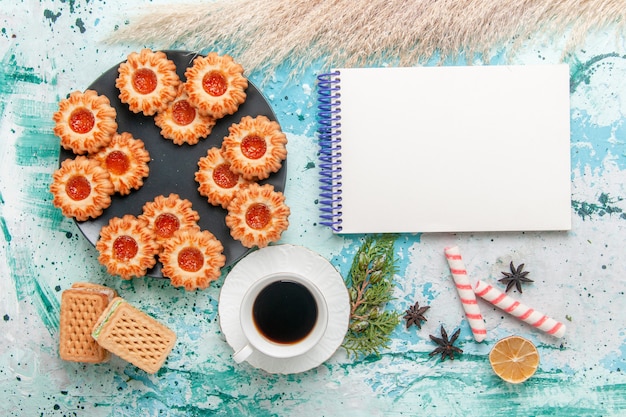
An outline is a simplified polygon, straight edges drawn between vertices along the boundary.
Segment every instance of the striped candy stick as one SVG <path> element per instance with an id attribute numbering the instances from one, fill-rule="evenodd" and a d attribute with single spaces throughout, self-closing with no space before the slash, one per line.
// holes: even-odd
<path id="1" fill-rule="evenodd" d="M 486 337 L 486 327 L 481 313 L 470 281 L 458 247 L 454 246 L 443 249 L 463 307 L 466 316 L 475 340 L 479 342 L 483 341 Z"/>
<path id="2" fill-rule="evenodd" d="M 479 296 L 497 307 L 532 326 L 558 338 L 563 336 L 566 329 L 565 325 L 549 317 L 544 314 L 533 309 L 516 300 L 499 290 L 479 280 L 476 284 L 475 293 Z"/>

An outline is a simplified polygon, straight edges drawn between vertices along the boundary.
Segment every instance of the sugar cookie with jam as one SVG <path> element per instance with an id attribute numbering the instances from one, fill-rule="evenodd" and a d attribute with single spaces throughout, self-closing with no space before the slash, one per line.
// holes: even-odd
<path id="1" fill-rule="evenodd" d="M 188 95 L 180 84 L 177 97 L 168 105 L 166 109 L 158 113 L 155 117 L 155 123 L 161 130 L 161 134 L 164 138 L 172 140 L 175 144 L 180 145 L 186 143 L 190 145 L 195 145 L 202 139 L 207 137 L 216 123 L 216 121 L 213 117 L 201 114 L 188 100 Z"/>
<path id="2" fill-rule="evenodd" d="M 281 131 L 279 123 L 270 120 L 265 116 L 260 115 L 254 118 L 247 116 L 243 117 L 239 123 L 233 124 L 229 127 L 229 135 L 225 137 L 222 144 L 223 156 L 231 165 L 233 171 L 242 175 L 245 179 L 254 180 L 261 180 L 267 178 L 281 168 L 282 162 L 287 156 L 287 136 Z"/>
<path id="3" fill-rule="evenodd" d="M 176 98 L 179 86 L 181 82 L 176 72 L 176 67 L 173 61 L 169 60 L 164 52 L 144 48 L 139 53 L 133 52 L 128 55 L 126 61 L 120 64 L 118 71 L 119 75 L 115 83 L 120 92 L 119 97 L 122 102 L 128 104 L 129 109 L 135 113 L 142 113 L 147 116 L 151 116 L 164 109 Z"/>
<path id="4" fill-rule="evenodd" d="M 217 119 L 236 112 L 241 104 L 247 99 L 245 91 L 248 86 L 248 81 L 243 75 L 243 67 L 234 61 L 230 55 L 222 55 L 212 52 L 204 57 L 200 56 L 193 61 L 193 65 L 187 68 L 185 72 L 185 89 L 189 96 L 189 101 L 202 113 Z"/>
<path id="5" fill-rule="evenodd" d="M 162 195 L 158 196 L 152 201 L 145 203 L 142 209 L 142 213 L 139 217 L 147 222 L 147 226 L 154 234 L 156 241 L 160 247 L 178 230 L 184 228 L 197 227 L 197 223 L 200 217 L 197 211 L 193 210 L 192 204 L 189 200 L 180 198 L 179 194 L 171 193 L 166 197 Z"/>
<path id="6" fill-rule="evenodd" d="M 290 209 L 285 203 L 285 195 L 281 192 L 275 191 L 273 186 L 269 184 L 261 185 L 253 183 L 239 192 L 229 204 L 225 221 L 233 238 L 241 242 L 243 246 L 251 248 L 255 246 L 262 248 L 273 242 L 278 241 L 283 233 L 289 226 L 288 218 L 290 214 Z"/>
<path id="7" fill-rule="evenodd" d="M 233 172 L 230 168 L 230 163 L 225 160 L 219 148 L 213 147 L 208 150 L 206 156 L 199 159 L 198 164 L 198 170 L 195 174 L 195 179 L 199 185 L 198 190 L 201 195 L 207 198 L 208 202 L 215 206 L 227 207 L 237 193 L 243 188 L 252 182 L 244 179 L 240 174 Z"/>
<path id="8" fill-rule="evenodd" d="M 61 210 L 64 216 L 74 218 L 78 221 L 85 221 L 91 218 L 96 218 L 102 214 L 103 210 L 111 206 L 111 196 L 114 192 L 114 186 L 110 178 L 110 174 L 96 161 L 83 156 L 78 156 L 74 159 L 67 159 L 62 162 L 60 168 L 53 173 L 53 180 L 50 186 L 50 191 L 53 195 L 53 205 Z"/>
<path id="9" fill-rule="evenodd" d="M 159 258 L 162 264 L 162 275 L 170 279 L 172 286 L 183 287 L 188 291 L 207 288 L 211 282 L 219 278 L 226 259 L 223 253 L 223 245 L 211 232 L 197 228 L 189 228 L 176 231 L 172 237 L 165 242 Z"/>
<path id="10" fill-rule="evenodd" d="M 153 232 L 147 226 L 147 222 L 132 215 L 128 214 L 121 217 L 114 217 L 101 229 L 99 239 L 96 243 L 96 248 L 99 253 L 98 261 L 106 268 L 109 274 L 119 276 L 123 279 L 128 280 L 134 277 L 142 277 L 146 275 L 147 271 L 156 264 L 156 257 L 159 247 L 155 241 Z"/>
<path id="11" fill-rule="evenodd" d="M 149 166 L 150 156 L 143 141 L 135 138 L 128 131 L 114 136 L 108 147 L 102 149 L 91 157 L 99 162 L 109 173 L 115 188 L 115 191 L 122 195 L 128 195 L 133 189 L 137 190 L 143 185 L 143 181 L 149 174 Z"/>
<path id="12" fill-rule="evenodd" d="M 86 90 L 85 92 L 73 91 L 67 98 L 60 101 L 58 111 L 54 112 L 53 119 L 55 125 L 53 129 L 54 134 L 60 138 L 60 143 L 63 148 L 79 155 L 95 152 L 109 144 L 118 127 L 116 120 L 116 110 L 110 105 L 110 101 L 105 95 L 99 95 L 95 90 Z"/>

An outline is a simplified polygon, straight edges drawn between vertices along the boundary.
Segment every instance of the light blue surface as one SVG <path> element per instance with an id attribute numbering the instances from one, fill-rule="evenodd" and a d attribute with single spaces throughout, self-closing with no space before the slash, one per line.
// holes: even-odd
<path id="1" fill-rule="evenodd" d="M 620 415 L 626 410 L 625 343 L 626 282 L 624 249 L 626 177 L 626 41 L 609 33 L 594 33 L 565 58 L 571 73 L 573 231 L 569 232 L 532 233 L 401 235 L 395 243 L 399 264 L 393 308 L 402 312 L 416 301 L 431 306 L 422 329 L 397 327 L 391 347 L 379 356 L 355 361 L 340 350 L 322 366 L 299 375 L 273 376 L 244 364 L 236 365 L 219 330 L 216 306 L 223 278 L 205 292 L 187 293 L 159 280 L 141 279 L 128 282 L 107 275 L 97 262 L 97 252 L 53 205 L 47 190 L 57 162 L 58 140 L 51 132 L 51 118 L 59 100 L 74 89 L 84 89 L 101 73 L 124 59 L 136 46 L 105 46 L 100 41 L 127 18 L 116 2 L 44 1 L 27 0 L 19 3 L 0 1 L 0 99 L 0 390 L 2 415 L 91 415 L 95 416 L 180 415 L 302 415 L 382 416 L 407 415 Z M 57 357 L 60 293 L 74 282 L 87 280 L 114 287 L 129 301 L 174 329 L 180 338 L 165 367 L 152 377 L 117 358 L 98 366 L 63 362 Z M 314 87 L 316 66 L 291 80 L 287 64 L 262 88 L 289 139 L 287 199 L 292 211 L 289 228 L 281 242 L 306 246 L 324 256 L 345 276 L 359 243 L 358 236 L 340 237 L 317 225 L 317 156 Z M 482 303 L 489 338 L 480 345 L 474 342 L 464 317 L 443 254 L 444 246 L 459 245 L 471 278 L 495 282 L 511 261 L 525 264 L 535 282 L 513 296 L 567 324 L 566 336 L 558 341 Z M 537 374 L 522 385 L 508 385 L 493 375 L 486 357 L 495 340 L 517 333 L 536 343 L 542 360 Z M 451 362 L 427 356 L 434 346 L 427 336 L 438 332 L 440 324 L 450 331 L 460 326 L 463 355 Z M 524 47 L 513 59 L 501 54 L 493 63 L 555 63 L 561 61 L 563 45 L 556 43 Z M 502 210 L 522 197 L 513 190 L 492 190 L 502 196 Z M 258 86 L 265 74 L 248 74 Z M 510 169 L 532 169 L 532 161 Z M 170 45 L 146 45 L 158 49 Z M 125 2 L 130 6 L 146 2 Z"/>

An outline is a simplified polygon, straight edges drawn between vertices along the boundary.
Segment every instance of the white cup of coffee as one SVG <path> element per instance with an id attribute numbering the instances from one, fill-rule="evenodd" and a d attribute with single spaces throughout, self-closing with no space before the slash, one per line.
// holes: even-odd
<path id="1" fill-rule="evenodd" d="M 326 331 L 328 319 L 328 308 L 323 294 L 313 282 L 304 276 L 290 272 L 283 272 L 268 275 L 256 280 L 245 293 L 240 309 L 240 321 L 243 333 L 247 341 L 245 346 L 233 354 L 233 359 L 239 363 L 246 360 L 255 350 L 269 357 L 276 358 L 291 358 L 304 354 L 312 349 L 321 339 Z"/>

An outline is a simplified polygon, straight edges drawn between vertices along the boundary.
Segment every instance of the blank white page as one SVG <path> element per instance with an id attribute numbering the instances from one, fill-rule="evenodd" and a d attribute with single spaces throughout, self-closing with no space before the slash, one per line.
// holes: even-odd
<path id="1" fill-rule="evenodd" d="M 532 66 L 471 66 L 340 69 L 342 173 L 342 233 L 507 231 L 569 230 L 571 226 L 569 73 L 568 65 L 536 65 Z"/>

